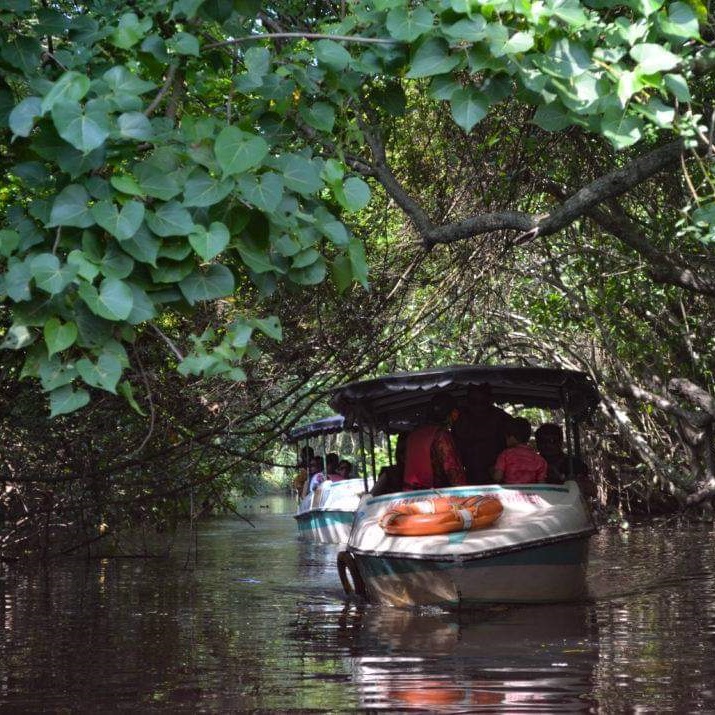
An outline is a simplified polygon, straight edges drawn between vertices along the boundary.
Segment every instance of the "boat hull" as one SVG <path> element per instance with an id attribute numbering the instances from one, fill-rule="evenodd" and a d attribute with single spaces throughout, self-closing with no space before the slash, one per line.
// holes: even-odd
<path id="1" fill-rule="evenodd" d="M 538 485 L 517 488 L 494 486 L 458 488 L 440 490 L 441 495 L 468 496 L 487 493 L 499 497 L 505 507 L 502 517 L 492 526 L 485 529 L 426 537 L 393 537 L 385 535 L 378 523 L 380 516 L 390 509 L 391 504 L 434 496 L 436 492 L 403 493 L 381 502 L 367 498 L 360 504 L 348 545 L 370 601 L 398 607 L 437 606 L 452 609 L 488 603 L 540 603 L 578 600 L 586 595 L 586 577 L 589 538 L 596 531 L 575 483 L 564 486 Z"/>
<path id="2" fill-rule="evenodd" d="M 364 483 L 362 479 L 352 479 L 336 483 L 326 482 L 322 484 L 312 493 L 306 496 L 302 501 L 297 512 L 294 516 L 298 526 L 299 538 L 313 543 L 328 544 L 345 544 L 348 540 L 357 508 L 364 491 Z"/>

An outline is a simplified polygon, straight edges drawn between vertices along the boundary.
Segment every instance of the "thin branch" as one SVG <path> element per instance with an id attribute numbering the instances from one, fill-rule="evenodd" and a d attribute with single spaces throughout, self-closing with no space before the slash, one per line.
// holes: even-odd
<path id="1" fill-rule="evenodd" d="M 245 36 L 220 42 L 213 43 L 206 45 L 201 49 L 205 50 L 240 44 L 246 42 L 261 40 L 296 39 L 307 39 L 311 40 L 324 39 L 361 44 L 379 44 L 388 45 L 399 44 L 398 40 L 383 38 L 371 38 L 359 36 L 335 35 L 320 33 L 284 32 L 272 32 Z"/>
<path id="2" fill-rule="evenodd" d="M 154 323 L 150 323 L 151 327 L 154 331 L 167 345 L 170 349 L 172 353 L 176 356 L 179 361 L 185 360 L 182 354 L 171 339 L 157 327 Z"/>
<path id="3" fill-rule="evenodd" d="M 178 67 L 178 63 L 172 63 L 168 69 L 164 84 L 158 92 L 153 100 L 146 109 L 144 113 L 147 117 L 151 116 L 157 108 L 168 91 L 169 91 L 173 84 Z"/>

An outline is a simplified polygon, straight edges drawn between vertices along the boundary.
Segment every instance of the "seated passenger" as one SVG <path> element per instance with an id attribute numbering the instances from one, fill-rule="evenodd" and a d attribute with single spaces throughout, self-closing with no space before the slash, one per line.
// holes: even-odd
<path id="1" fill-rule="evenodd" d="M 337 469 L 339 461 L 339 455 L 336 453 L 328 453 L 325 458 L 325 471 L 318 471 L 311 479 L 310 492 L 314 491 L 319 485 L 325 481 L 338 481 L 342 478 L 338 473 Z"/>
<path id="2" fill-rule="evenodd" d="M 589 477 L 588 467 L 582 460 L 574 456 L 569 457 L 563 450 L 563 432 L 561 427 L 554 423 L 544 423 L 536 430 L 535 437 L 537 449 L 548 464 L 547 481 L 551 483 L 563 484 L 567 479 L 574 479 L 579 485 L 584 495 L 590 497 L 595 497 L 595 488 Z"/>
<path id="3" fill-rule="evenodd" d="M 466 484 L 466 473 L 450 431 L 450 416 L 454 406 L 451 399 L 445 395 L 437 395 L 430 404 L 431 422 L 412 431 L 407 437 L 403 484 L 403 490 L 427 489 L 462 485 Z"/>
<path id="4" fill-rule="evenodd" d="M 377 479 L 370 492 L 374 496 L 402 491 L 405 451 L 407 440 L 407 433 L 398 433 L 395 451 L 395 464 L 383 467 L 381 469 Z"/>
<path id="5" fill-rule="evenodd" d="M 352 472 L 353 466 L 349 461 L 342 459 L 338 464 L 337 471 L 338 476 L 339 474 L 339 479 L 333 479 L 333 481 L 343 480 L 355 478 Z"/>
<path id="6" fill-rule="evenodd" d="M 300 499 L 303 494 L 305 485 L 308 479 L 308 467 L 310 459 L 314 457 L 314 452 L 312 448 L 308 446 L 301 448 L 300 455 L 300 459 L 298 465 L 298 473 L 293 480 L 293 487 L 299 499 Z"/>
<path id="7" fill-rule="evenodd" d="M 467 392 L 467 401 L 465 407 L 461 409 L 453 428 L 454 440 L 467 474 L 467 483 L 472 484 L 486 484 L 491 481 L 490 472 L 498 455 L 506 446 L 504 433 L 507 423 L 511 418 L 509 414 L 494 404 L 490 384 L 485 383 L 477 385 L 469 385 Z"/>
<path id="8" fill-rule="evenodd" d="M 325 478 L 323 474 L 323 461 L 321 457 L 317 456 L 313 456 L 309 461 L 308 473 L 309 477 L 306 481 L 303 492 L 303 497 L 315 490 L 317 487 Z"/>
<path id="9" fill-rule="evenodd" d="M 531 436 L 531 426 L 527 419 L 518 417 L 511 419 L 505 431 L 507 448 L 498 455 L 494 470 L 494 481 L 506 484 L 526 484 L 542 482 L 546 480 L 548 466 L 545 459 L 540 455 L 528 444 Z"/>

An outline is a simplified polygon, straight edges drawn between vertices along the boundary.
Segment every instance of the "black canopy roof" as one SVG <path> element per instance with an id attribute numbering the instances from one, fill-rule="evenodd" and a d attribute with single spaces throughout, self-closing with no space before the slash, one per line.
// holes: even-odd
<path id="1" fill-rule="evenodd" d="M 597 388 L 586 374 L 578 371 L 541 367 L 495 366 L 464 365 L 429 369 L 421 371 L 397 373 L 377 378 L 347 384 L 335 390 L 330 405 L 349 420 L 391 431 L 401 431 L 424 421 L 431 399 L 438 394 L 447 394 L 458 402 L 466 398 L 467 388 L 471 385 L 489 384 L 495 403 L 565 410 L 571 418 L 581 419 L 599 403 Z"/>
<path id="2" fill-rule="evenodd" d="M 296 442 L 314 437 L 331 434 L 335 434 L 343 431 L 356 430 L 354 426 L 345 427 L 345 418 L 341 415 L 335 415 L 299 426 L 291 430 L 288 434 L 288 442 Z"/>

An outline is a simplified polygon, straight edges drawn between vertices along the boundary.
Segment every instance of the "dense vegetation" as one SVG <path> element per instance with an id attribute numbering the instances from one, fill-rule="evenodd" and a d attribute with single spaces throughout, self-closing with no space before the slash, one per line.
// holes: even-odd
<path id="1" fill-rule="evenodd" d="M 348 378 L 458 362 L 524 362 L 580 368 L 594 375 L 605 398 L 594 420 L 592 451 L 603 504 L 614 510 L 706 508 L 715 493 L 713 365 L 715 182 L 712 168 L 714 28 L 704 4 L 653 0 L 448 1 L 259 4 L 250 0 L 105 0 L 77 4 L 12 0 L 0 12 L 0 158 L 4 178 L 0 192 L 0 370 L 4 550 L 43 548 L 57 554 L 110 536 L 138 520 L 160 526 L 201 506 L 225 506 L 231 489 L 251 490 L 255 474 L 276 458 L 277 436 L 306 415 L 319 415 L 330 389 Z"/>

